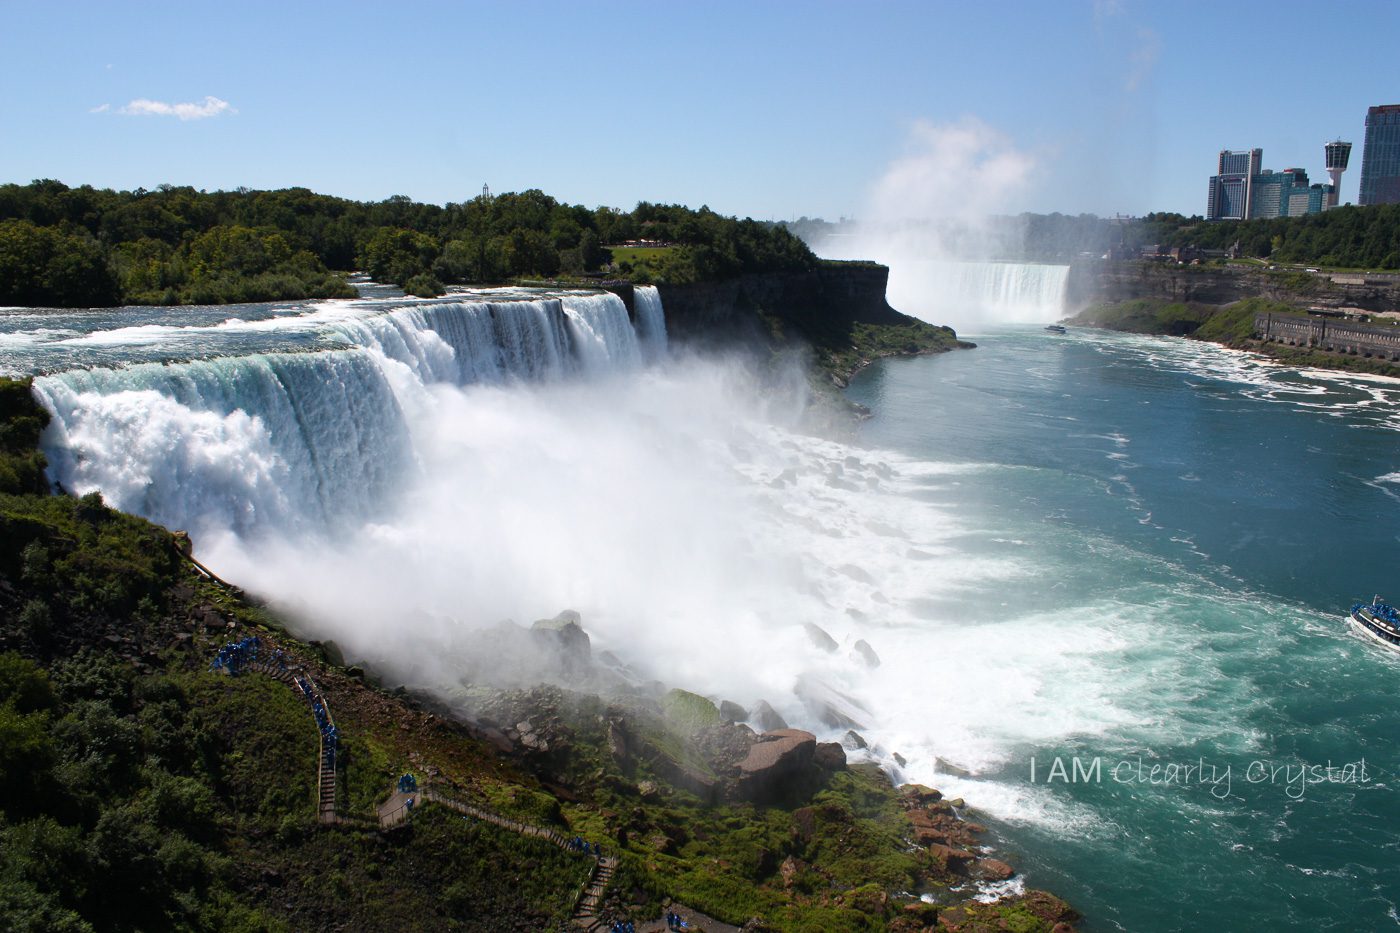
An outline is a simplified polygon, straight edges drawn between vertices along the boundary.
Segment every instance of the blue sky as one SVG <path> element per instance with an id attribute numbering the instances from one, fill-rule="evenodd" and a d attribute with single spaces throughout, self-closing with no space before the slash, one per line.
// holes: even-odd
<path id="1" fill-rule="evenodd" d="M 1400 3 L 1205 2 L 1116 0 L 957 3 L 741 2 L 315 3 L 142 3 L 0 0 L 0 183 L 45 177 L 124 189 L 170 183 L 206 188 L 301 186 L 364 200 L 399 194 L 434 202 L 470 199 L 486 181 L 496 192 L 538 187 L 567 202 L 631 207 L 639 199 L 682 203 L 761 218 L 865 215 L 877 190 L 888 202 L 891 166 L 918 164 L 921 170 L 899 176 L 942 189 L 930 209 L 974 185 L 998 186 L 989 209 L 1140 214 L 1154 209 L 1203 213 L 1208 176 L 1219 148 L 1263 147 L 1266 167 L 1301 166 L 1322 181 L 1322 143 L 1339 135 L 1355 144 L 1342 200 L 1356 200 L 1366 106 L 1400 102 L 1400 71 L 1393 54 L 1400 31 Z M 953 156 L 933 141 L 948 127 L 974 128 L 972 149 Z M 1021 169 L 1005 180 L 982 164 L 1010 154 Z"/>

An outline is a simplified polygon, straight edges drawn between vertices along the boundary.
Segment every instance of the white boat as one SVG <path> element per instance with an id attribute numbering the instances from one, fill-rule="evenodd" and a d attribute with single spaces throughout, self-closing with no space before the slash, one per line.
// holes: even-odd
<path id="1" fill-rule="evenodd" d="M 1357 604 L 1352 607 L 1350 615 L 1352 624 L 1360 633 L 1392 650 L 1400 652 L 1400 615 L 1395 608 L 1386 603 L 1377 594 L 1370 604 Z"/>

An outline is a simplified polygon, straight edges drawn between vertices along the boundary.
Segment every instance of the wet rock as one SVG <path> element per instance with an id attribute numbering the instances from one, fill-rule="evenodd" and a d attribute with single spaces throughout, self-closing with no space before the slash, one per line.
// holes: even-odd
<path id="1" fill-rule="evenodd" d="M 309 646 L 318 652 L 327 664 L 334 667 L 344 667 L 346 662 L 341 650 L 335 641 L 327 639 L 323 641 L 308 641 Z"/>
<path id="2" fill-rule="evenodd" d="M 852 652 L 853 656 L 861 660 L 870 668 L 878 668 L 881 664 L 881 660 L 872 647 L 863 639 L 856 642 L 853 646 Z"/>
<path id="3" fill-rule="evenodd" d="M 995 859 L 983 858 L 977 862 L 976 869 L 979 876 L 989 880 L 1004 881 L 1014 876 L 1015 872 L 1013 868 L 1004 862 Z"/>
<path id="4" fill-rule="evenodd" d="M 942 800 L 942 792 L 921 784 L 910 783 L 901 787 L 899 791 L 903 802 L 908 806 L 920 806 Z"/>
<path id="5" fill-rule="evenodd" d="M 868 572 L 857 566 L 850 564 L 845 564 L 835 569 L 840 573 L 858 582 L 874 585 L 876 581 Z"/>
<path id="6" fill-rule="evenodd" d="M 830 728 L 861 730 L 867 728 L 861 720 L 869 717 L 869 712 L 855 699 L 832 688 L 817 678 L 804 675 L 797 682 L 794 691 L 814 717 Z"/>
<path id="7" fill-rule="evenodd" d="M 864 750 L 869 748 L 868 744 L 864 738 L 858 733 L 853 730 L 848 730 L 842 738 L 841 743 L 846 749 L 853 750 Z"/>
<path id="8" fill-rule="evenodd" d="M 928 851 L 941 866 L 950 870 L 959 870 L 973 861 L 976 857 L 972 852 L 938 843 L 934 843 L 928 846 Z"/>
<path id="9" fill-rule="evenodd" d="M 892 754 L 893 760 L 902 768 L 907 767 L 908 761 L 898 752 Z"/>
<path id="10" fill-rule="evenodd" d="M 564 674 L 576 676 L 586 673 L 591 666 L 591 640 L 581 626 L 579 613 L 568 609 L 552 619 L 535 621 L 531 627 L 531 633 L 542 647 L 554 654 Z"/>
<path id="11" fill-rule="evenodd" d="M 942 758 L 935 758 L 935 772 L 940 772 L 960 777 L 969 778 L 973 776 L 970 771 Z"/>
<path id="12" fill-rule="evenodd" d="M 833 742 L 829 743 L 817 743 L 813 758 L 814 763 L 824 771 L 836 771 L 845 770 L 847 763 L 845 751 L 839 743 Z"/>
<path id="13" fill-rule="evenodd" d="M 808 622 L 801 624 L 812 644 L 818 648 L 829 653 L 835 652 L 839 646 L 837 642 L 822 628 L 812 623 Z"/>
<path id="14" fill-rule="evenodd" d="M 720 702 L 718 709 L 722 720 L 729 723 L 742 722 L 749 720 L 749 711 L 742 706 L 729 700 L 724 700 Z"/>
<path id="15" fill-rule="evenodd" d="M 789 728 L 788 724 L 784 719 L 767 701 L 759 700 L 752 711 L 750 719 L 761 729 L 766 732 L 771 732 Z"/>
<path id="16" fill-rule="evenodd" d="M 799 777 L 813 761 L 817 744 L 814 734 L 802 730 L 782 729 L 760 735 L 743 760 L 738 763 L 740 793 L 747 799 L 760 800 L 775 796 L 786 782 Z"/>

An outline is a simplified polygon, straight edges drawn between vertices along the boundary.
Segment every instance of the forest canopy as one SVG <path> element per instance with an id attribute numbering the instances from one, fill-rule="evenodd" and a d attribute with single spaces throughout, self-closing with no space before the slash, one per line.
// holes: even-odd
<path id="1" fill-rule="evenodd" d="M 378 202 L 359 202 L 295 188 L 272 191 L 205 191 L 164 185 L 155 190 L 115 191 L 40 179 L 28 185 L 0 185 L 0 304 L 61 307 L 142 304 L 216 303 L 354 296 L 343 273 L 360 269 L 376 280 L 405 286 L 414 294 L 439 294 L 446 284 L 498 284 L 531 279 L 612 274 L 640 282 L 677 283 L 725 278 L 747 273 L 809 269 L 818 261 L 803 242 L 780 226 L 720 215 L 708 209 L 640 202 L 632 211 L 565 204 L 538 190 L 487 196 L 441 206 L 397 196 Z M 635 245 L 615 265 L 608 245 Z"/>

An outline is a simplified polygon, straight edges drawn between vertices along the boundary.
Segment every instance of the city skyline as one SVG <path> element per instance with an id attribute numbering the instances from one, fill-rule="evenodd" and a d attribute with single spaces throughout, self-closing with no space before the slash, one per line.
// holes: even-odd
<path id="1" fill-rule="evenodd" d="M 837 3 L 689 6 L 610 3 L 593 6 L 416 3 L 390 11 L 375 4 L 191 4 L 173 8 L 17 1 L 6 4 L 8 29 L 0 39 L 0 106 L 0 182 L 26 183 L 37 177 L 125 190 L 168 183 L 206 189 L 303 187 L 364 201 L 400 194 L 435 203 L 469 200 L 487 183 L 495 192 L 539 188 L 567 202 L 628 208 L 641 200 L 681 203 L 765 219 L 868 217 L 892 206 L 918 217 L 938 216 L 968 200 L 990 213 L 1204 214 L 1199 182 L 1222 147 L 1261 146 L 1280 164 L 1325 177 L 1322 146 L 1337 137 L 1362 145 L 1367 107 L 1400 101 L 1400 81 L 1353 49 L 1344 29 L 1317 32 L 1306 55 L 1290 57 L 1287 92 L 1226 94 L 1212 67 L 1231 43 L 1198 25 L 1213 9 L 1202 3 L 1154 5 L 1134 0 L 1089 0 L 1065 5 L 891 3 L 863 9 Z M 1400 32 L 1400 7 L 1357 1 L 1337 9 L 1378 36 Z M 1313 17 L 1303 2 L 1239 3 L 1239 16 Z M 1359 158 L 1339 192 L 1341 203 L 1358 202 Z M 64 56 L 46 51 L 45 35 L 64 38 Z"/>

